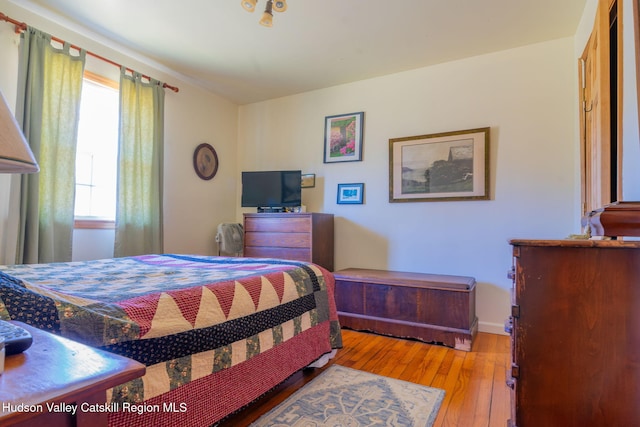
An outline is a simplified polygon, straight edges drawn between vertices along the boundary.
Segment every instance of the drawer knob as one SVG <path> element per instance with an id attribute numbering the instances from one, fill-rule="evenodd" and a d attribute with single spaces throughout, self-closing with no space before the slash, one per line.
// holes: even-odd
<path id="1" fill-rule="evenodd" d="M 516 379 L 520 377 L 519 365 L 518 365 L 514 363 L 511 368 L 511 377 Z"/>
<path id="2" fill-rule="evenodd" d="M 504 327 L 505 332 L 511 334 L 513 329 L 513 317 L 510 316 L 505 322 Z"/>
<path id="3" fill-rule="evenodd" d="M 520 306 L 515 304 L 511 306 L 511 317 L 514 318 L 520 318 Z"/>

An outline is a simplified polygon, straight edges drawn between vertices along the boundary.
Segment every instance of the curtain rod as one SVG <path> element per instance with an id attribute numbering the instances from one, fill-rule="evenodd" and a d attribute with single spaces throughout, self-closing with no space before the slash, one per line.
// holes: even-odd
<path id="1" fill-rule="evenodd" d="M 16 33 L 21 33 L 27 29 L 27 23 L 17 21 L 0 12 L 0 19 L 13 24 L 16 26 Z M 118 67 L 122 67 L 122 65 L 111 60 L 89 51 L 86 51 L 87 54 L 108 63 Z M 175 92 L 179 92 L 179 88 L 168 84 L 163 82 L 163 88 L 167 88 Z M 66 42 L 64 40 L 51 36 L 52 40 L 63 44 Z M 77 46 L 70 44 L 70 47 L 77 50 L 81 50 L 81 48 Z M 132 68 L 126 68 L 126 71 L 135 72 Z M 149 76 L 143 75 L 141 76 L 147 79 L 151 79 Z"/>

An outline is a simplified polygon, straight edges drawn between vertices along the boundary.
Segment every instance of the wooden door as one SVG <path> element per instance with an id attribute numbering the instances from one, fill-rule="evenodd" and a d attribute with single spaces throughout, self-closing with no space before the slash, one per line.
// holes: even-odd
<path id="1" fill-rule="evenodd" d="M 581 59 L 580 73 L 582 98 L 580 107 L 581 113 L 581 132 L 582 186 L 583 214 L 601 207 L 612 202 L 611 185 L 611 116 L 609 35 L 609 18 L 608 7 L 599 7 L 596 16 L 594 28 Z"/>
<path id="2" fill-rule="evenodd" d="M 622 31 L 623 9 L 621 0 L 599 0 L 593 31 L 580 60 L 580 107 L 582 201 L 582 213 L 585 214 L 608 204 L 622 199 L 622 119 L 623 69 L 622 65 L 623 51 Z"/>

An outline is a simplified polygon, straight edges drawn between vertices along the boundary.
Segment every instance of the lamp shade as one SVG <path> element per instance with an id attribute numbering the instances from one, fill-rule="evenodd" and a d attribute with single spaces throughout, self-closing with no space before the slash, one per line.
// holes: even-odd
<path id="1" fill-rule="evenodd" d="M 257 0 L 242 0 L 241 3 L 242 7 L 246 10 L 250 12 L 252 12 L 254 11 L 256 6 Z"/>
<path id="2" fill-rule="evenodd" d="M 33 173 L 39 171 L 39 167 L 29 146 L 14 116 L 11 112 L 3 95 L 0 92 L 0 173 Z"/>
<path id="3" fill-rule="evenodd" d="M 264 26 L 268 27 L 272 27 L 273 23 L 272 21 L 273 19 L 273 2 L 272 0 L 268 0 L 266 6 L 265 10 L 259 23 Z"/>
<path id="4" fill-rule="evenodd" d="M 273 23 L 273 16 L 271 13 L 265 12 L 264 12 L 260 21 L 258 22 L 262 25 L 268 27 L 272 27 Z"/>
<path id="5" fill-rule="evenodd" d="M 287 10 L 287 5 L 286 0 L 275 0 L 273 4 L 273 10 L 277 12 L 283 12 Z"/>

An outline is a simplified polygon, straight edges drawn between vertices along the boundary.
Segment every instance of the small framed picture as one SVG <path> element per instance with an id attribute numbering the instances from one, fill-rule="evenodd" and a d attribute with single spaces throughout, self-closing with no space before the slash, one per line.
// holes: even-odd
<path id="1" fill-rule="evenodd" d="M 315 174 L 302 174 L 301 177 L 301 188 L 310 188 L 315 187 Z"/>
<path id="2" fill-rule="evenodd" d="M 195 149 L 193 157 L 193 165 L 196 173 L 202 180 L 211 180 L 216 174 L 218 169 L 219 163 L 216 151 L 210 144 L 205 143 L 201 143 Z"/>
<path id="3" fill-rule="evenodd" d="M 364 183 L 351 183 L 349 184 L 338 184 L 337 199 L 337 204 L 363 204 Z"/>
<path id="4" fill-rule="evenodd" d="M 344 114 L 325 117 L 324 144 L 324 163 L 362 161 L 363 130 L 364 112 L 358 112 L 356 113 Z"/>

